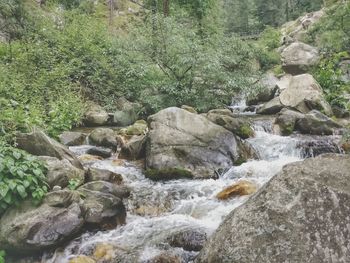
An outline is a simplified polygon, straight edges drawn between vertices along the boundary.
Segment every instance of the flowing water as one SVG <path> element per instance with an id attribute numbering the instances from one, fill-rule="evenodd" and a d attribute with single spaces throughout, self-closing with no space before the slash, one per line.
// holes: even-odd
<path id="1" fill-rule="evenodd" d="M 249 180 L 260 187 L 281 170 L 283 166 L 289 163 L 301 160 L 307 156 L 301 142 L 308 139 L 302 136 L 284 137 L 273 134 L 271 121 L 261 120 L 255 120 L 253 126 L 257 136 L 246 140 L 258 153 L 259 160 L 252 160 L 232 168 L 216 180 L 187 180 L 183 179 L 164 182 L 153 182 L 145 178 L 140 168 L 134 163 L 124 163 L 118 166 L 110 159 L 95 162 L 90 165 L 94 167 L 110 170 L 123 175 L 125 184 L 131 188 L 132 194 L 126 202 L 128 213 L 126 224 L 113 230 L 87 233 L 68 244 L 64 249 L 56 251 L 55 255 L 49 259 L 45 259 L 44 262 L 56 263 L 67 262 L 76 255 L 90 255 L 96 246 L 102 243 L 112 245 L 114 249 L 115 257 L 127 259 L 121 262 L 144 262 L 164 251 L 180 256 L 184 262 L 191 262 L 198 252 L 188 252 L 180 248 L 171 248 L 166 242 L 167 238 L 173 234 L 183 230 L 193 229 L 203 231 L 209 236 L 213 233 L 227 214 L 247 200 L 247 196 L 221 201 L 215 197 L 218 192 L 242 179 Z M 70 149 L 78 155 L 83 154 L 89 146 L 71 147 Z M 318 141 L 325 141 L 324 136 Z"/>

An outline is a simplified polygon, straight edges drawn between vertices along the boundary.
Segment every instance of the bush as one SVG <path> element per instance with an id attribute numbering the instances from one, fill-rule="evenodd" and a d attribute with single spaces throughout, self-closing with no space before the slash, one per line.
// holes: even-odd
<path id="1" fill-rule="evenodd" d="M 5 263 L 5 258 L 6 254 L 4 250 L 0 250 L 0 263 Z"/>
<path id="2" fill-rule="evenodd" d="M 1 143 L 0 146 L 0 214 L 4 212 L 9 206 L 16 205 L 21 201 L 27 198 L 31 198 L 36 202 L 41 201 L 48 189 L 45 180 L 46 169 L 44 165 L 32 156 L 25 152 Z"/>

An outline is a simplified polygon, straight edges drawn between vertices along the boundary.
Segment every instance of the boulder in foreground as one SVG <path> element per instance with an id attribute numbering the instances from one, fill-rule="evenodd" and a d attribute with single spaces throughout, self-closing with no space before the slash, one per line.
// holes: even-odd
<path id="1" fill-rule="evenodd" d="M 312 158 L 285 166 L 281 172 L 273 178 L 244 204 L 230 213 L 202 250 L 195 262 L 200 263 L 242 263 L 299 262 L 317 263 L 322 262 L 346 262 L 350 257 L 350 161 L 350 155 L 325 154 L 313 159 Z"/>

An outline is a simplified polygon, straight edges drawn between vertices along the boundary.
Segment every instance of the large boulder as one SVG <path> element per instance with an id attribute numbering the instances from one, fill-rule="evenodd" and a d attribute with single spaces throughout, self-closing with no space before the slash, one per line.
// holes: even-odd
<path id="1" fill-rule="evenodd" d="M 350 257 L 350 216 L 350 155 L 343 155 L 329 154 L 291 164 L 284 167 L 282 172 L 273 178 L 245 203 L 230 213 L 202 250 L 195 262 L 200 263 L 214 263 L 218 262 L 229 263 L 242 263 L 299 262 L 317 263 L 322 262 L 346 262 Z"/>
<path id="2" fill-rule="evenodd" d="M 296 111 L 290 110 L 285 108 L 281 110 L 281 111 L 278 115 L 275 121 L 275 123 L 279 129 L 278 129 L 280 134 L 284 136 L 287 136 L 291 134 L 295 129 L 295 125 L 297 121 L 303 118 L 304 118 L 304 114 L 301 113 Z"/>
<path id="3" fill-rule="evenodd" d="M 330 118 L 320 112 L 316 110 L 314 110 L 304 115 L 303 118 L 299 119 L 296 123 L 296 129 L 302 133 L 304 134 L 325 135 L 332 135 L 337 128 L 341 128 L 341 125 L 340 125 L 336 122 Z"/>
<path id="4" fill-rule="evenodd" d="M 119 98 L 116 102 L 116 106 L 117 110 L 113 113 L 113 124 L 119 126 L 127 126 L 132 124 L 137 120 L 138 114 L 137 116 L 138 105 L 134 103 L 130 102 L 124 98 Z"/>
<path id="5" fill-rule="evenodd" d="M 294 42 L 288 46 L 283 50 L 281 54 L 282 58 L 282 67 L 285 72 L 294 75 L 302 74 L 307 72 L 310 68 L 318 63 L 320 59 L 320 56 L 317 48 L 311 46 L 301 42 Z"/>
<path id="6" fill-rule="evenodd" d="M 46 134 L 39 130 L 36 130 L 31 133 L 17 133 L 16 139 L 17 147 L 24 150 L 33 155 L 40 156 L 49 156 L 58 158 L 60 160 L 64 160 L 64 159 L 68 160 L 71 164 L 80 169 L 83 169 L 82 165 L 78 159 L 75 156 L 68 148 L 49 137 Z"/>
<path id="7" fill-rule="evenodd" d="M 238 149 L 236 140 L 233 134 L 224 128 L 213 123 L 203 116 L 198 115 L 176 107 L 172 107 L 163 110 L 149 117 L 150 130 L 146 150 L 146 167 L 152 169 L 181 168 L 189 171 L 197 178 L 207 178 L 215 176 L 215 171 L 222 169 L 226 169 L 232 166 L 234 161 L 238 159 Z"/>
<path id="8" fill-rule="evenodd" d="M 51 188 L 55 186 L 68 187 L 70 180 L 75 180 L 78 185 L 83 184 L 85 179 L 85 172 L 83 169 L 79 169 L 74 166 L 67 160 L 60 160 L 54 157 L 44 156 L 39 156 L 38 158 L 43 161 L 44 161 L 48 170 L 46 177 L 47 178 L 47 182 Z"/>
<path id="9" fill-rule="evenodd" d="M 85 112 L 83 121 L 86 126 L 101 126 L 107 124 L 109 117 L 108 113 L 100 106 L 96 104 L 92 103 L 90 103 L 89 107 L 88 105 L 88 110 Z"/>
<path id="10" fill-rule="evenodd" d="M 108 128 L 95 128 L 90 134 L 88 138 L 89 139 L 89 143 L 93 145 L 99 146 L 112 148 L 112 149 L 116 150 L 118 146 L 118 143 L 116 139 L 116 134 L 112 129 Z"/>
<path id="11" fill-rule="evenodd" d="M 303 113 L 308 113 L 309 111 L 314 109 L 319 110 L 330 116 L 332 115 L 332 111 L 331 107 L 325 99 L 322 90 L 320 86 L 311 74 L 302 74 L 302 75 L 294 76 L 290 79 L 289 85 L 282 91 L 279 97 L 281 102 L 284 106 L 292 108 L 297 110 Z"/>
<path id="12" fill-rule="evenodd" d="M 0 247 L 7 250 L 12 253 L 26 253 L 41 252 L 48 248 L 54 247 L 64 242 L 69 240 L 82 229 L 84 223 L 82 211 L 77 203 L 73 202 L 61 202 L 59 207 L 55 201 L 53 207 L 44 202 L 41 206 L 36 207 L 30 201 L 22 203 L 7 210 L 0 220 Z"/>
<path id="13" fill-rule="evenodd" d="M 260 114 L 275 114 L 279 112 L 280 112 L 283 107 L 282 103 L 281 102 L 279 97 L 275 97 L 270 101 L 264 104 L 262 107 L 258 108 L 257 113 Z"/>

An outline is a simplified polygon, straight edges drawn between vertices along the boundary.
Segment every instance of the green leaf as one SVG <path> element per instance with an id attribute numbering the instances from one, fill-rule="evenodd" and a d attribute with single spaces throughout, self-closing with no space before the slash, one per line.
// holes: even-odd
<path id="1" fill-rule="evenodd" d="M 41 176 L 42 175 L 42 171 L 39 169 L 34 169 L 33 172 L 36 176 Z"/>
<path id="2" fill-rule="evenodd" d="M 13 152 L 13 157 L 14 157 L 18 160 L 21 158 L 22 154 L 20 152 L 16 151 Z"/>
<path id="3" fill-rule="evenodd" d="M 3 200 L 8 204 L 11 204 L 12 202 L 12 196 L 9 192 L 4 198 Z"/>
<path id="4" fill-rule="evenodd" d="M 3 199 L 5 197 L 10 189 L 9 188 L 6 184 L 2 183 L 0 185 L 0 195 Z"/>
<path id="5" fill-rule="evenodd" d="M 23 185 L 17 185 L 17 186 L 16 188 L 18 193 L 23 199 L 27 197 L 27 194 Z"/>

